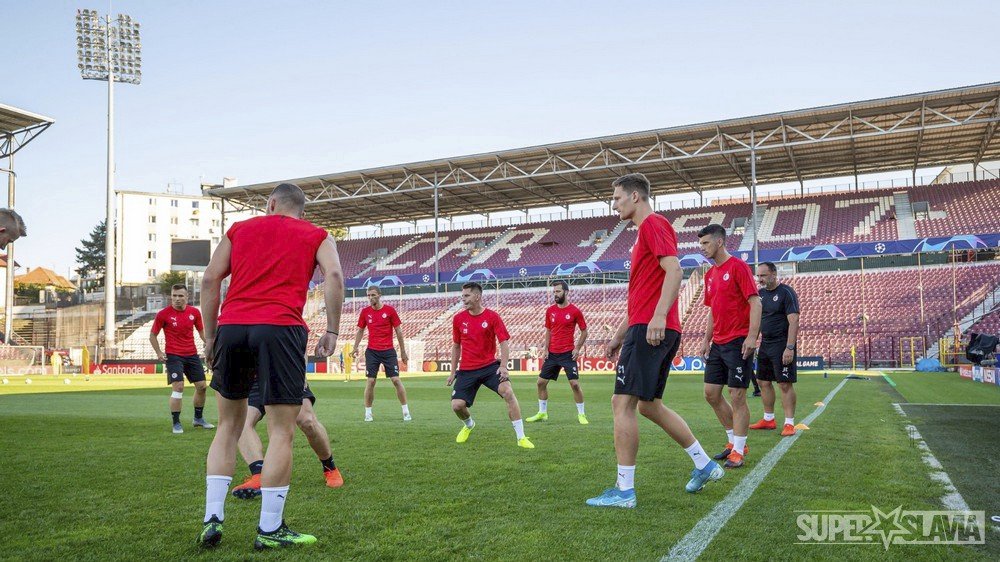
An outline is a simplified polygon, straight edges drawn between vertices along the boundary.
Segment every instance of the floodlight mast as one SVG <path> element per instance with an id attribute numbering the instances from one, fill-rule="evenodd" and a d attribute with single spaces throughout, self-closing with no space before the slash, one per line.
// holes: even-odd
<path id="1" fill-rule="evenodd" d="M 105 357 L 112 353 L 116 344 L 116 292 L 115 241 L 116 223 L 115 219 L 114 142 L 114 85 L 116 81 L 137 85 L 141 83 L 141 46 L 139 24 L 127 15 L 119 14 L 115 23 L 109 14 L 102 18 L 95 10 L 84 9 L 77 12 L 76 21 L 78 56 L 78 64 L 83 80 L 104 80 L 108 82 L 107 123 L 107 156 L 105 272 L 105 333 L 104 337 Z"/>

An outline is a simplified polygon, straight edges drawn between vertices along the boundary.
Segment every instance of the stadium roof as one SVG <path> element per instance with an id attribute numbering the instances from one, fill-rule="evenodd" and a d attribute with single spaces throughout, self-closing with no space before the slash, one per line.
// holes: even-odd
<path id="1" fill-rule="evenodd" d="M 307 195 L 307 217 L 319 225 L 342 227 L 433 218 L 435 189 L 439 191 L 439 215 L 446 216 L 516 210 L 547 205 L 564 205 L 609 200 L 609 182 L 623 173 L 642 172 L 650 178 L 656 195 L 737 187 L 751 185 L 750 153 L 757 155 L 756 183 L 764 184 L 885 171 L 988 160 L 1000 157 L 1000 142 L 996 142 L 1000 111 L 1000 82 L 988 84 L 689 125 L 457 157 L 226 188 L 212 188 L 205 193 L 261 209 L 271 188 L 286 180 L 300 185 Z"/>
<path id="2" fill-rule="evenodd" d="M 0 103 L 0 159 L 15 153 L 26 145 L 38 135 L 54 123 L 53 119 Z"/>

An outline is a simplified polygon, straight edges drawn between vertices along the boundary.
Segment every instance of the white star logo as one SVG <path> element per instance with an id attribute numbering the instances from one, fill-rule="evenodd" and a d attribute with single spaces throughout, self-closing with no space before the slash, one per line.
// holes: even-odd
<path id="1" fill-rule="evenodd" d="M 879 537 L 886 551 L 896 536 L 907 535 L 910 531 L 900 523 L 902 506 L 900 506 L 888 513 L 882 512 L 879 508 L 872 506 L 873 515 L 874 515 L 871 525 L 864 530 L 862 534 L 869 535 L 875 535 Z"/>

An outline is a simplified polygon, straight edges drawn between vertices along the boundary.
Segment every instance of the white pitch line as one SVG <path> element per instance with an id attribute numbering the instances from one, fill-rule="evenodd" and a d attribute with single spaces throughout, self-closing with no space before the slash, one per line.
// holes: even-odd
<path id="1" fill-rule="evenodd" d="M 751 496 L 761 483 L 803 432 L 799 431 L 791 437 L 783 439 L 765 455 L 749 474 L 740 481 L 733 490 L 704 517 L 671 549 L 669 553 L 661 558 L 661 562 L 676 560 L 694 560 L 698 558 L 728 521 Z M 817 408 L 801 422 L 808 425 L 824 411 L 834 397 L 849 380 L 845 378 L 823 399 L 823 405 Z"/>
<path id="2" fill-rule="evenodd" d="M 916 427 L 908 423 L 905 427 L 911 439 L 915 440 L 919 449 L 921 449 L 923 462 L 929 466 L 932 470 L 930 474 L 931 479 L 939 482 L 944 486 L 946 493 L 941 499 L 943 506 L 950 510 L 969 511 L 969 506 L 955 486 L 940 462 L 933 454 Z M 893 403 L 894 408 L 902 417 L 909 419 L 900 403 Z"/>

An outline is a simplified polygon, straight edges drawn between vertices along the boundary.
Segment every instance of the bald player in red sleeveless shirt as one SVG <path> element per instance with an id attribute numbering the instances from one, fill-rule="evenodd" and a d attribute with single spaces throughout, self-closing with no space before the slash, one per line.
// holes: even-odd
<path id="1" fill-rule="evenodd" d="M 289 530 L 283 519 L 283 510 L 289 487 L 293 438 L 305 391 L 307 325 L 302 316 L 309 282 L 318 263 L 325 278 L 324 293 L 327 316 L 326 331 L 317 344 L 316 354 L 323 358 L 335 351 L 344 293 L 343 275 L 335 242 L 324 230 L 302 219 L 306 196 L 296 185 L 287 183 L 276 186 L 267 201 L 267 215 L 235 223 L 216 249 L 203 277 L 203 310 L 207 359 L 213 370 L 212 388 L 216 391 L 219 416 L 218 430 L 208 452 L 204 528 L 197 542 L 204 547 L 215 547 L 221 542 L 225 502 L 234 469 L 237 444 L 242 433 L 252 384 L 255 380 L 268 421 L 269 442 L 261 475 L 262 507 L 254 548 L 262 549 L 313 544 L 317 538 Z M 221 282 L 230 276 L 229 290 L 219 312 Z"/>

